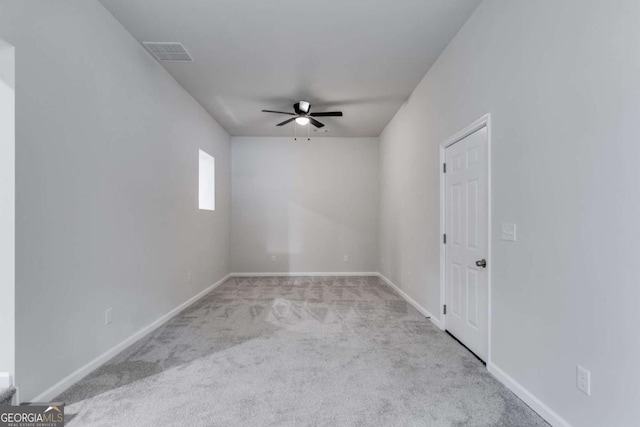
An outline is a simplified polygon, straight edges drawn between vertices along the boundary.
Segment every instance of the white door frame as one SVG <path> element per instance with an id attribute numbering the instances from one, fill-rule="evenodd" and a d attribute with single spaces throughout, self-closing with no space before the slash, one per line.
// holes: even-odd
<path id="1" fill-rule="evenodd" d="M 0 39 L 0 341 L 2 345 L 0 352 L 0 389 L 16 384 L 15 379 L 15 145 L 15 48 L 7 43 Z"/>
<path id="2" fill-rule="evenodd" d="M 439 155 L 440 161 L 439 165 L 440 169 L 440 317 L 441 330 L 446 330 L 446 318 L 442 309 L 446 303 L 446 245 L 444 244 L 443 237 L 446 231 L 446 215 L 445 211 L 446 205 L 446 197 L 445 174 L 442 166 L 445 162 L 445 152 L 446 148 L 458 142 L 485 126 L 487 130 L 487 138 L 488 214 L 487 234 L 488 254 L 487 276 L 488 296 L 488 346 L 486 366 L 490 366 L 492 349 L 491 343 L 492 333 L 492 266 L 493 262 L 492 253 L 492 201 L 491 168 L 491 119 L 490 114 L 486 114 L 454 135 L 441 142 Z"/>

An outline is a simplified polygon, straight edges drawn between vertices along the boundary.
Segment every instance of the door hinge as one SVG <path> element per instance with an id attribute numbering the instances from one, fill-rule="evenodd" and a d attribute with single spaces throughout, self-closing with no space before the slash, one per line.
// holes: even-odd
<path id="1" fill-rule="evenodd" d="M 446 308 L 447 309 L 446 303 L 443 307 L 443 314 L 447 315 L 446 314 L 447 312 Z"/>
<path id="2" fill-rule="evenodd" d="M 446 173 L 446 163 L 443 163 L 443 173 Z"/>
<path id="3" fill-rule="evenodd" d="M 447 237 L 446 234 L 443 234 L 443 242 L 445 245 L 447 241 Z"/>

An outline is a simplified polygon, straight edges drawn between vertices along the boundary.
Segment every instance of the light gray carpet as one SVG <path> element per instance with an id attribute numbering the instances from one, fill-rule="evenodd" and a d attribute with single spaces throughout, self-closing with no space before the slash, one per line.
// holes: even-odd
<path id="1" fill-rule="evenodd" d="M 547 426 L 544 421 L 488 373 L 483 365 L 463 347 L 433 325 L 377 277 L 316 277 L 312 278 L 255 278 L 231 279 L 169 322 L 122 353 L 54 400 L 67 402 L 65 412 L 72 415 L 69 426 L 392 426 Z"/>

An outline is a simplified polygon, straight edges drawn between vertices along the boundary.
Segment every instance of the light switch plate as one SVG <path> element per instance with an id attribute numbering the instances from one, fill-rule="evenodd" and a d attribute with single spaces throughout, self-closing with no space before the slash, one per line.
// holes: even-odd
<path id="1" fill-rule="evenodd" d="M 506 241 L 510 241 L 515 242 L 516 240 L 516 224 L 508 223 L 502 223 L 501 228 L 501 240 Z"/>

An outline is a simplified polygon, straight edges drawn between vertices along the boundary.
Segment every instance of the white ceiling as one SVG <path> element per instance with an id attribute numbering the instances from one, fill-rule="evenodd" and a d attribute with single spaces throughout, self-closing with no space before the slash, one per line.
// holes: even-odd
<path id="1" fill-rule="evenodd" d="M 480 0 L 325 0 L 319 1 L 288 0 L 100 0 L 104 5 L 131 33 L 138 41 L 181 42 L 195 59 L 194 63 L 161 63 L 186 90 L 190 92 L 232 136 L 287 136 L 293 134 L 294 124 L 276 127 L 286 116 L 262 113 L 261 109 L 291 111 L 293 103 L 300 100 L 311 101 L 313 111 L 343 110 L 344 118 L 320 118 L 329 131 L 322 136 L 378 136 L 442 51 L 475 9 Z"/>

